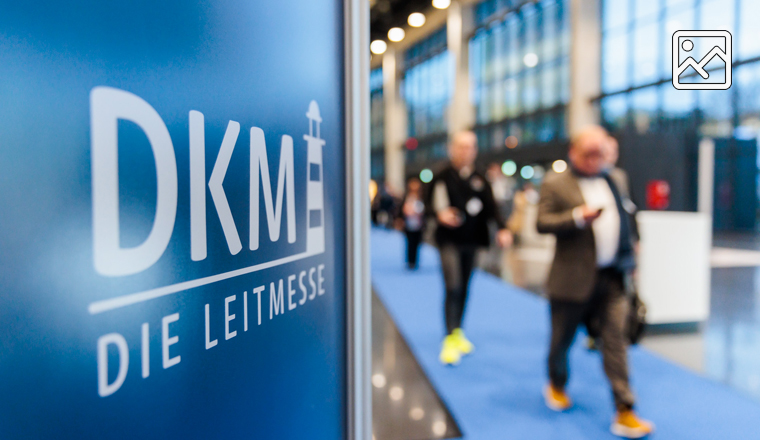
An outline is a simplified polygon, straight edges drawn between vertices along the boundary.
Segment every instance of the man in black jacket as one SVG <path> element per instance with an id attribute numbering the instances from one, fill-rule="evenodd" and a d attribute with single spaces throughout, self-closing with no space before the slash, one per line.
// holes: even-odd
<path id="1" fill-rule="evenodd" d="M 428 197 L 428 212 L 434 217 L 437 224 L 435 239 L 439 250 L 445 286 L 445 317 L 447 332 L 440 355 L 441 362 L 448 365 L 455 365 L 461 360 L 461 356 L 473 352 L 473 345 L 465 336 L 461 328 L 468 291 L 468 286 L 475 263 L 477 251 L 489 245 L 488 222 L 494 220 L 498 225 L 497 240 L 500 246 L 510 246 L 512 239 L 510 232 L 505 228 L 506 224 L 495 202 L 490 185 L 484 176 L 473 168 L 477 154 L 477 136 L 472 132 L 460 132 L 453 136 L 449 149 L 449 162 L 431 181 Z"/>

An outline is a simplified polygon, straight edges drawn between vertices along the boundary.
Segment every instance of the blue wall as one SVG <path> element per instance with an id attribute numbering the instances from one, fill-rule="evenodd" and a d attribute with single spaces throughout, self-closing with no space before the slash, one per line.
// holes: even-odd
<path id="1" fill-rule="evenodd" d="M 345 365 L 343 47 L 342 1 L 334 0 L 304 1 L 147 1 L 113 2 L 72 0 L 0 3 L 0 328 L 0 438 L 270 438 L 274 439 L 341 438 L 345 435 L 346 377 Z M 93 215 L 89 93 L 97 86 L 113 87 L 139 96 L 158 112 L 169 131 L 176 156 L 178 206 L 171 240 L 161 258 L 145 271 L 125 276 L 104 276 L 95 270 L 93 258 Z M 87 311 L 91 303 L 247 267 L 305 250 L 307 161 L 305 135 L 310 128 L 305 114 L 312 99 L 319 103 L 324 141 L 325 253 L 294 262 L 97 314 Z M 206 178 L 211 174 L 229 120 L 238 121 L 241 129 L 223 185 L 244 249 L 232 256 L 207 188 L 207 259 L 198 262 L 190 259 L 188 111 L 200 111 L 205 115 Z M 281 136 L 293 136 L 295 158 L 296 243 L 288 243 L 284 207 L 281 238 L 273 243 L 266 232 L 266 215 L 261 197 L 261 247 L 254 252 L 248 249 L 249 133 L 252 126 L 264 129 L 273 191 L 277 188 Z M 135 123 L 119 120 L 118 152 L 121 247 L 138 246 L 149 234 L 156 206 L 156 168 L 148 139 Z M 122 335 L 130 348 L 126 381 L 114 393 L 102 398 L 98 392 L 97 339 L 110 332 Z M 288 310 L 287 277 L 324 264 L 324 294 Z M 168 336 L 180 338 L 170 348 L 169 357 L 181 356 L 181 362 L 164 370 L 162 362 L 162 318 L 179 312 L 179 320 L 170 324 Z M 285 281 L 285 314 L 269 318 L 269 282 Z M 149 377 L 142 378 L 141 324 L 149 323 Z M 120 357 L 114 344 L 108 346 L 108 382 L 115 381 Z M 228 325 L 238 335 L 225 341 L 224 298 L 235 295 L 227 313 L 237 315 Z M 258 325 L 254 287 L 267 286 L 262 295 L 262 324 Z M 219 344 L 205 349 L 205 304 L 209 304 L 210 337 Z M 248 292 L 248 331 L 243 330 L 243 291 Z"/>

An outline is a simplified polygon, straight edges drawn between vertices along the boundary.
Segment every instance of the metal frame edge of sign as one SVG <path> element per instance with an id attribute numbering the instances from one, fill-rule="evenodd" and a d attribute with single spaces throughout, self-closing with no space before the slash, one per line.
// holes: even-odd
<path id="1" fill-rule="evenodd" d="M 345 115 L 346 189 L 346 264 L 347 320 L 346 324 L 347 364 L 347 438 L 353 440 L 372 439 L 371 394 L 370 382 L 371 366 L 371 306 L 369 268 L 369 214 L 370 210 L 368 194 L 369 171 L 369 4 L 366 0 L 344 0 Z"/>

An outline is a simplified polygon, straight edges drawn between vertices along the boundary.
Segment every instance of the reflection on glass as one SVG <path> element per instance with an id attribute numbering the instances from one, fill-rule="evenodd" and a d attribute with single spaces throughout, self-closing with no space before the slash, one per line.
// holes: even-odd
<path id="1" fill-rule="evenodd" d="M 419 407 L 415 407 L 410 410 L 409 417 L 413 420 L 418 421 L 423 419 L 425 414 L 424 410 Z"/>
<path id="2" fill-rule="evenodd" d="M 391 400 L 395 401 L 399 401 L 403 399 L 404 395 L 404 390 L 402 387 L 398 386 L 394 386 L 389 389 L 389 396 Z"/>
<path id="3" fill-rule="evenodd" d="M 445 422 L 440 420 L 435 422 L 434 422 L 432 426 L 432 431 L 434 435 L 438 436 L 442 436 L 446 434 L 446 431 L 447 427 Z"/>
<path id="4" fill-rule="evenodd" d="M 379 388 L 384 388 L 387 382 L 385 375 L 378 373 L 377 373 L 372 376 L 371 381 L 374 387 Z"/>

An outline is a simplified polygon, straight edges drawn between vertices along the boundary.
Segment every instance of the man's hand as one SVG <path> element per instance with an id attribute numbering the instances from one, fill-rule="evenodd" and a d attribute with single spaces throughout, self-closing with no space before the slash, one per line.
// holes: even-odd
<path id="1" fill-rule="evenodd" d="M 580 209 L 582 218 L 585 224 L 588 225 L 601 216 L 602 212 L 602 209 L 596 208 L 591 208 L 586 205 L 580 206 Z"/>
<path id="2" fill-rule="evenodd" d="M 513 242 L 513 237 L 512 232 L 505 228 L 498 231 L 496 235 L 496 240 L 498 245 L 502 248 L 507 248 L 511 246 Z"/>
<path id="3" fill-rule="evenodd" d="M 437 217 L 440 224 L 450 228 L 455 228 L 461 226 L 462 222 L 462 217 L 457 209 L 453 207 L 449 207 L 442 210 L 437 213 Z"/>

